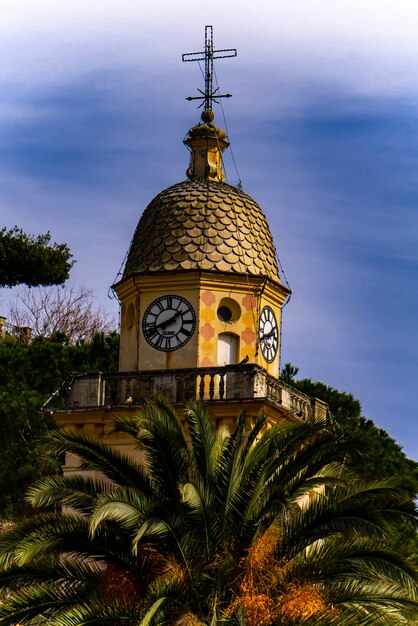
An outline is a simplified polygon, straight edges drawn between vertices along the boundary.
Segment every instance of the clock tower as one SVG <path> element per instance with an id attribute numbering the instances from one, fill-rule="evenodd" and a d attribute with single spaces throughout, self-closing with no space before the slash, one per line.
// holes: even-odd
<path id="1" fill-rule="evenodd" d="M 320 400 L 312 399 L 279 379 L 281 312 L 291 290 L 281 282 L 273 239 L 264 213 L 256 201 L 239 188 L 226 184 L 222 164 L 222 153 L 229 145 L 226 133 L 215 125 L 212 100 L 226 96 L 212 90 L 213 60 L 216 56 L 234 56 L 234 50 L 213 51 L 212 28 L 206 27 L 205 51 L 183 55 L 183 61 L 205 59 L 205 91 L 194 99 L 203 99 L 204 108 L 200 122 L 189 131 L 184 142 L 191 154 L 186 179 L 160 192 L 142 213 L 132 240 L 122 278 L 113 286 L 121 304 L 119 372 L 75 376 L 68 390 L 65 408 L 51 410 L 59 427 L 73 426 L 105 439 L 110 445 L 128 446 L 122 435 L 113 434 L 109 419 L 113 413 L 131 413 L 148 398 L 158 394 L 172 402 L 181 417 L 187 399 L 198 398 L 205 400 L 216 425 L 233 426 L 237 415 L 244 409 L 255 419 L 260 412 L 266 413 L 271 423 L 281 420 L 326 419 L 327 407 Z M 65 471 L 71 471 L 76 465 L 68 454 Z"/>
<path id="2" fill-rule="evenodd" d="M 188 179 L 160 192 L 146 208 L 139 221 L 128 255 L 122 279 L 114 286 L 121 303 L 121 328 L 120 371 L 146 371 L 220 367 L 247 363 L 257 365 L 277 379 L 279 374 L 281 309 L 290 292 L 280 279 L 273 240 L 265 215 L 257 203 L 243 191 L 224 182 L 222 166 L 222 152 L 228 145 L 226 134 L 214 124 L 213 112 L 205 109 L 200 123 L 189 131 L 185 143 L 190 149 L 190 162 L 187 172 Z"/>

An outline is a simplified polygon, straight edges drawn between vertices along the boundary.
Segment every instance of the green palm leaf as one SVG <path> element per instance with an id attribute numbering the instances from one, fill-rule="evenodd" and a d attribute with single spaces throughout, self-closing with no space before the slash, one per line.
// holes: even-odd
<path id="1" fill-rule="evenodd" d="M 242 413 L 232 434 L 223 429 L 216 432 L 204 407 L 194 401 L 186 409 L 187 439 L 180 418 L 164 400 L 159 397 L 143 406 L 134 418 L 115 416 L 112 428 L 132 438 L 132 447 L 139 452 L 138 461 L 78 432 L 52 434 L 51 449 L 56 453 L 68 451 L 80 457 L 80 469 L 99 471 L 99 480 L 87 475 L 55 476 L 40 480 L 27 494 L 33 506 L 48 510 L 12 529 L 0 542 L 0 586 L 8 595 L 0 606 L 2 624 L 30 623 L 42 620 L 61 626 L 88 624 L 234 626 L 412 626 L 417 620 L 418 601 L 416 573 L 404 557 L 391 548 L 392 528 L 401 522 L 415 523 L 415 509 L 412 495 L 395 481 L 358 481 L 353 461 L 366 453 L 364 446 L 345 434 L 344 429 L 317 423 L 283 423 L 269 428 L 263 415 L 249 428 L 249 420 Z"/>

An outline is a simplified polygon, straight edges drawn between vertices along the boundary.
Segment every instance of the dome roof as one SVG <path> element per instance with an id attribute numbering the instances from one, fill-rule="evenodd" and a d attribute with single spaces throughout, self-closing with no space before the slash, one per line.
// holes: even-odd
<path id="1" fill-rule="evenodd" d="M 185 180 L 169 188 L 157 195 L 145 210 L 138 224 L 129 252 L 122 280 L 134 275 L 148 272 L 192 270 L 211 270 L 267 277 L 276 282 L 280 282 L 274 243 L 265 217 L 260 207 L 252 198 L 240 190 L 225 183 L 204 179 Z"/>

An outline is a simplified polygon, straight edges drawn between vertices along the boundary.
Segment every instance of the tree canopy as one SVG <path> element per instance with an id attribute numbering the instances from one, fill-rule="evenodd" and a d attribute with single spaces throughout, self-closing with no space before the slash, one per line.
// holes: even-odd
<path id="1" fill-rule="evenodd" d="M 114 418 L 114 429 L 132 437 L 132 448 L 140 453 L 134 458 L 78 431 L 55 431 L 50 434 L 50 451 L 57 456 L 68 451 L 80 458 L 83 473 L 43 478 L 31 488 L 27 496 L 40 515 L 16 526 L 2 539 L 0 551 L 0 585 L 9 592 L 0 609 L 0 618 L 5 626 L 23 622 L 31 625 L 40 617 L 59 626 L 99 625 L 150 626 L 169 624 L 177 626 L 300 626 L 401 626 L 417 616 L 418 596 L 414 573 L 401 552 L 391 548 L 391 529 L 401 521 L 414 523 L 413 495 L 395 481 L 358 480 L 354 471 L 364 447 L 341 427 L 315 423 L 281 423 L 267 429 L 267 418 L 262 416 L 251 427 L 243 413 L 237 418 L 235 432 L 213 431 L 211 418 L 200 403 L 190 402 L 185 413 L 188 435 L 173 408 L 158 397 L 141 408 L 136 417 Z"/>
<path id="2" fill-rule="evenodd" d="M 373 476 L 399 476 L 412 487 L 418 490 L 418 464 L 412 460 L 407 458 L 399 445 L 384 429 L 378 428 L 372 420 L 362 416 L 361 403 L 350 393 L 340 391 L 323 383 L 309 379 L 293 380 L 294 386 L 311 397 L 319 398 L 328 404 L 331 416 L 337 423 L 347 425 L 361 439 L 367 439 L 369 444 L 369 454 L 363 459 L 358 471 L 366 478 Z"/>
<path id="3" fill-rule="evenodd" d="M 46 454 L 42 444 L 43 437 L 53 426 L 52 421 L 40 410 L 45 401 L 75 372 L 117 371 L 119 338 L 116 333 L 95 335 L 92 340 L 87 342 L 81 341 L 71 346 L 63 333 L 55 333 L 51 338 L 37 337 L 28 344 L 21 343 L 18 337 L 8 336 L 0 340 L 0 440 L 2 444 L 0 452 L 0 519 L 14 519 L 28 513 L 30 508 L 24 501 L 24 494 L 31 483 L 40 476 L 58 470 L 57 462 Z"/>
<path id="4" fill-rule="evenodd" d="M 0 230 L 0 287 L 12 287 L 19 284 L 25 284 L 29 286 L 50 285 L 62 284 L 67 280 L 71 268 L 73 264 L 71 252 L 66 244 L 51 243 L 51 236 L 49 232 L 36 236 L 28 235 L 21 229 L 15 227 L 9 230 L 5 228 Z"/>
<path id="5" fill-rule="evenodd" d="M 395 476 L 407 487 L 417 494 L 418 490 L 418 463 L 408 458 L 399 445 L 385 430 L 380 428 L 371 420 L 362 415 L 361 403 L 352 394 L 338 390 L 321 382 L 308 379 L 295 380 L 293 376 L 288 382 L 311 397 L 319 398 L 328 404 L 332 420 L 350 430 L 354 437 L 367 444 L 367 454 L 363 457 L 356 470 L 359 475 L 367 481 L 371 477 L 384 479 Z M 400 524 L 395 532 L 398 546 L 406 547 L 412 560 L 418 565 L 418 535 L 415 530 Z M 299 370 L 288 363 L 284 374 L 294 371 L 295 376 Z"/>

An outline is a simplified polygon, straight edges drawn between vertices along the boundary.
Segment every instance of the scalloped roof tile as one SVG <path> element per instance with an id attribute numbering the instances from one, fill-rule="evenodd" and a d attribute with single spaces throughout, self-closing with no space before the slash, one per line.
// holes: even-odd
<path id="1" fill-rule="evenodd" d="M 265 217 L 261 209 L 253 199 L 242 191 L 223 182 L 196 179 L 183 181 L 159 193 L 145 210 L 138 224 L 129 252 L 122 281 L 135 274 L 168 270 L 197 270 L 201 269 L 264 276 L 280 283 L 274 243 Z"/>

